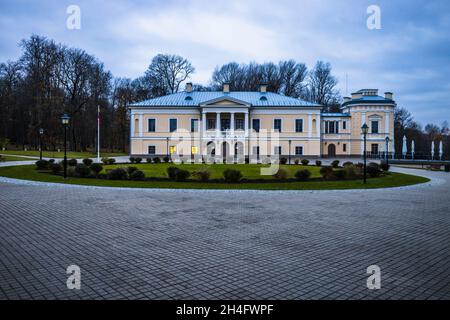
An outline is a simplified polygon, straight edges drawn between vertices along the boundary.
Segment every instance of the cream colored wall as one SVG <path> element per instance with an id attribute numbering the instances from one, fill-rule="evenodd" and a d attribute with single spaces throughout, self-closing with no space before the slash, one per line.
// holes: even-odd
<path id="1" fill-rule="evenodd" d="M 252 119 L 260 119 L 260 128 L 269 131 L 269 132 L 273 129 L 274 119 L 281 119 L 282 125 L 282 129 L 280 133 L 280 137 L 289 136 L 308 137 L 309 124 L 308 115 L 306 114 L 275 115 L 250 114 L 250 124 L 249 128 L 252 129 Z M 317 123 L 319 117 L 313 113 L 312 118 L 312 125 L 311 132 L 312 136 L 317 137 L 317 129 L 314 123 L 318 124 Z M 303 132 L 295 132 L 295 123 L 296 119 L 303 119 Z"/>

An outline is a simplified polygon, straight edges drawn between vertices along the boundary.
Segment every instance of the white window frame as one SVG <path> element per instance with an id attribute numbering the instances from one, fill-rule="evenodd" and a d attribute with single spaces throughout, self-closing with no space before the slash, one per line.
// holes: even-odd
<path id="1" fill-rule="evenodd" d="M 200 122 L 199 118 L 190 118 L 190 125 L 189 132 L 199 132 L 200 130 Z M 197 130 L 192 131 L 192 120 L 197 120 Z M 169 130 L 170 128 L 170 121 L 169 123 Z M 178 127 L 178 122 L 177 125 Z"/>
<path id="2" fill-rule="evenodd" d="M 148 145 L 147 148 L 147 154 L 152 155 L 156 155 L 156 149 L 156 145 Z M 154 151 L 155 151 L 154 153 L 150 153 L 149 150 L 150 147 L 154 147 Z"/>
<path id="3" fill-rule="evenodd" d="M 294 132 L 297 133 L 303 133 L 304 131 L 304 122 L 303 118 L 296 118 L 294 121 Z M 297 131 L 297 121 L 300 120 L 302 124 L 301 127 L 302 130 L 301 131 Z"/>
<path id="4" fill-rule="evenodd" d="M 296 156 L 301 156 L 299 155 L 303 156 L 304 154 L 304 146 L 302 145 L 296 145 L 294 151 Z M 297 147 L 302 148 L 302 153 L 300 154 L 297 153 L 297 148 L 299 148 Z"/>
<path id="5" fill-rule="evenodd" d="M 168 121 L 168 132 L 174 132 L 178 130 L 178 118 L 169 118 Z M 175 131 L 171 131 L 170 126 L 170 121 L 172 120 L 176 120 L 176 129 Z"/>
<path id="6" fill-rule="evenodd" d="M 147 121 L 147 132 L 157 132 L 157 119 L 155 118 L 148 118 Z M 150 120 L 154 120 L 155 126 L 155 130 L 153 131 L 148 130 L 150 129 L 149 122 Z"/>
<path id="7" fill-rule="evenodd" d="M 274 118 L 273 121 L 272 125 L 272 129 L 275 131 L 276 130 L 275 126 L 275 122 L 276 120 L 280 120 L 280 130 L 277 132 L 280 132 L 281 134 L 283 126 L 283 122 L 281 118 Z"/>
<path id="8" fill-rule="evenodd" d="M 259 122 L 259 130 L 258 132 L 262 131 L 261 130 L 261 119 L 259 118 L 252 118 L 251 121 L 251 129 L 254 130 L 253 121 L 254 120 L 258 120 Z M 244 121 L 244 129 L 245 127 L 245 119 Z"/>

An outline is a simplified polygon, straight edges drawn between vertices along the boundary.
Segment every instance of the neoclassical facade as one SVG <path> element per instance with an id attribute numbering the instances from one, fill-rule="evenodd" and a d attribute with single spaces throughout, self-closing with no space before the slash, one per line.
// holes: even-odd
<path id="1" fill-rule="evenodd" d="M 202 92 L 192 90 L 192 84 L 188 83 L 185 91 L 140 102 L 130 105 L 131 118 L 130 131 L 130 154 L 134 156 L 148 157 L 181 156 L 185 158 L 200 159 L 208 158 L 217 161 L 243 160 L 248 157 L 251 161 L 258 161 L 265 156 L 274 156 L 294 158 L 313 157 L 338 157 L 361 156 L 363 152 L 363 138 L 360 127 L 365 123 L 370 127 L 367 136 L 367 152 L 372 155 L 381 155 L 393 146 L 393 112 L 396 105 L 391 92 L 386 92 L 384 97 L 378 95 L 378 89 L 362 89 L 345 98 L 339 113 L 325 113 L 322 106 L 314 103 L 269 92 L 266 85 L 261 85 L 259 91 L 249 92 L 240 92 L 230 91 L 229 85 L 225 84 L 222 91 Z M 385 141 L 386 137 L 391 139 L 388 147 Z"/>

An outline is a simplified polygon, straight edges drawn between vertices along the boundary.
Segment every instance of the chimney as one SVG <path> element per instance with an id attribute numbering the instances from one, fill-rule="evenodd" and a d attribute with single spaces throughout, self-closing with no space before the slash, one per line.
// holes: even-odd
<path id="1" fill-rule="evenodd" d="M 351 96 L 352 99 L 358 99 L 362 98 L 362 93 L 358 92 L 354 92 L 356 93 L 352 93 Z"/>
<path id="2" fill-rule="evenodd" d="M 230 91 L 230 84 L 228 83 L 223 83 L 223 93 L 229 93 Z"/>
<path id="3" fill-rule="evenodd" d="M 186 85 L 185 89 L 186 93 L 191 93 L 193 90 L 193 86 L 191 82 L 187 82 L 189 83 L 186 83 Z"/>
<path id="4" fill-rule="evenodd" d="M 265 83 L 261 83 L 260 86 L 260 92 L 262 93 L 266 93 L 267 91 L 267 84 Z"/>
<path id="5" fill-rule="evenodd" d="M 391 92 L 385 92 L 385 98 L 391 100 L 393 99 L 393 93 Z"/>
<path id="6" fill-rule="evenodd" d="M 344 97 L 343 100 L 344 98 L 344 103 L 348 102 L 352 100 L 350 97 Z"/>

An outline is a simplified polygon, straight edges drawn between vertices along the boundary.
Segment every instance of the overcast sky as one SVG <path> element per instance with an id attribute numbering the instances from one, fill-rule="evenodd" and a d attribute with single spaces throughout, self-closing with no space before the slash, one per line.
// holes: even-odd
<path id="1" fill-rule="evenodd" d="M 0 62 L 19 58 L 20 51 L 17 45 L 21 39 L 27 38 L 33 33 L 45 36 L 68 45 L 81 48 L 94 55 L 116 76 L 133 78 L 143 74 L 153 56 L 158 53 L 174 53 L 188 58 L 197 69 L 191 80 L 196 83 L 207 84 L 215 66 L 232 61 L 243 63 L 273 61 L 292 58 L 305 63 L 311 68 L 318 59 L 330 62 L 339 81 L 339 89 L 342 95 L 346 95 L 346 74 L 348 74 L 348 93 L 364 88 L 378 88 L 381 92 L 392 91 L 398 104 L 409 109 L 417 121 L 423 125 L 429 122 L 441 124 L 443 120 L 450 120 L 450 0 L 436 1 L 394 0 L 387 1 L 345 0 L 300 0 L 294 1 L 230 0 L 214 1 L 210 0 L 120 1 L 80 1 L 42 0 L 38 1 L 0 0 Z M 68 15 L 65 11 L 69 5 L 78 5 L 81 10 L 81 30 L 70 30 L 65 26 Z M 378 5 L 381 9 L 381 30 L 369 30 L 365 22 L 369 16 L 366 11 L 369 5 Z"/>

